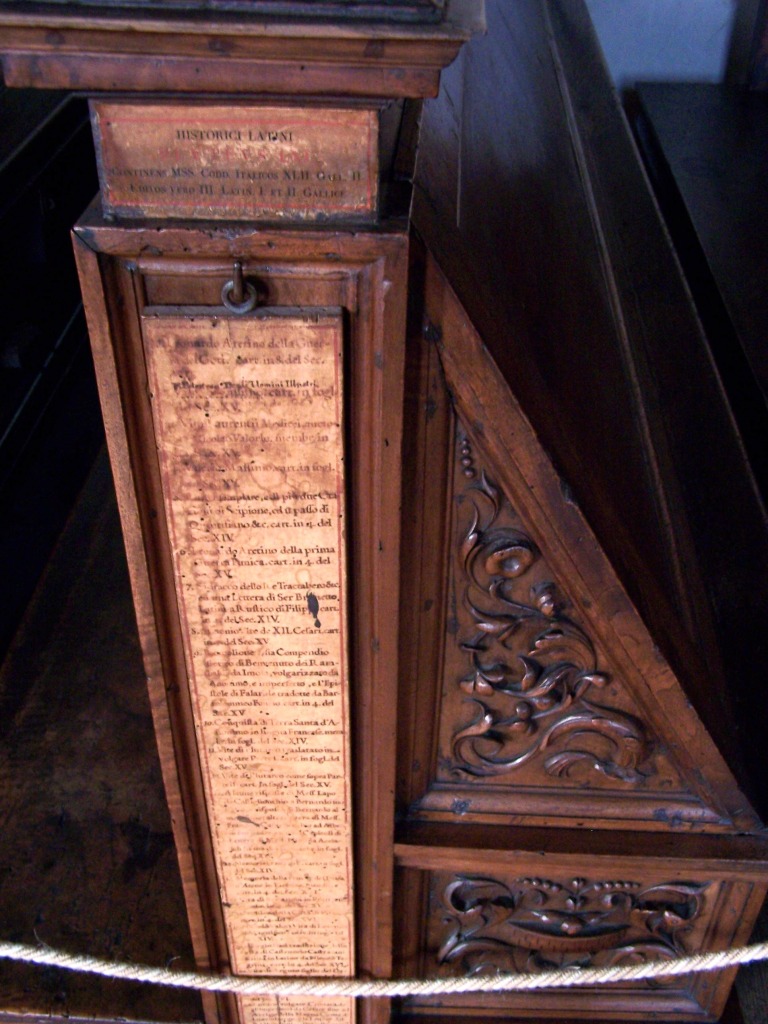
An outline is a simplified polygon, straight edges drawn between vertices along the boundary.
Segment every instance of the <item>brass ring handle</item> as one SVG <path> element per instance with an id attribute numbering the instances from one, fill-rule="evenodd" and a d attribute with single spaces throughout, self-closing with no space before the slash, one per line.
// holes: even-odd
<path id="1" fill-rule="evenodd" d="M 253 284 L 246 282 L 243 283 L 244 298 L 239 302 L 234 301 L 232 296 L 235 289 L 235 283 L 233 279 L 224 284 L 221 294 L 222 304 L 230 311 L 237 314 L 244 314 L 254 309 L 257 303 L 257 291 Z"/>
<path id="2" fill-rule="evenodd" d="M 225 283 L 222 289 L 221 296 L 223 305 L 233 313 L 242 314 L 249 312 L 257 305 L 257 290 L 251 283 L 244 281 L 242 264 L 241 260 L 235 260 L 233 268 L 233 279 Z"/>

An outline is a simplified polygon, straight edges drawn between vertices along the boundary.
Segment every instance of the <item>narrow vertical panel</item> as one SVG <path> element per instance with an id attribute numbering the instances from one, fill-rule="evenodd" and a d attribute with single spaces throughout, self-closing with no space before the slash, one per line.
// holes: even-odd
<path id="1" fill-rule="evenodd" d="M 141 320 L 188 677 L 226 930 L 233 968 L 239 974 L 348 976 L 354 974 L 352 839 L 349 750 L 350 721 L 346 623 L 342 353 L 342 318 L 339 310 L 267 310 L 245 317 L 222 316 L 219 311 L 149 308 Z M 248 998 L 240 1000 L 245 1024 L 351 1024 L 354 1000 Z"/>

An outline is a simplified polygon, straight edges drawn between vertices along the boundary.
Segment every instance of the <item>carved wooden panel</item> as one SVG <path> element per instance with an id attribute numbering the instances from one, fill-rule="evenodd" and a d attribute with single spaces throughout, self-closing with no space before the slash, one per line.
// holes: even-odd
<path id="1" fill-rule="evenodd" d="M 401 806 L 411 820 L 560 824 L 613 827 L 729 829 L 732 819 L 706 776 L 709 771 L 723 795 L 734 786 L 690 703 L 640 620 L 493 363 L 437 269 L 428 264 L 425 318 L 421 340 L 414 339 L 414 374 L 420 398 L 409 409 L 416 453 L 406 494 L 410 498 L 409 563 L 419 567 L 405 580 L 405 614 L 411 631 L 404 641 L 403 701 L 410 709 L 401 734 Z M 705 772 L 691 762 L 693 749 L 707 750 Z M 730 792 L 734 813 L 744 813 L 747 805 Z"/>
<path id="2" fill-rule="evenodd" d="M 517 878 L 506 882 L 480 876 L 456 876 L 449 879 L 437 876 L 433 881 L 433 899 L 439 902 L 440 921 L 433 921 L 440 944 L 435 955 L 438 965 L 455 973 L 473 975 L 499 971 L 525 973 L 564 967 L 604 966 L 676 957 L 693 951 L 689 942 L 696 941 L 710 885 L 696 882 L 676 882 L 645 886 L 634 880 L 575 878 L 565 880 L 534 877 Z"/>
<path id="3" fill-rule="evenodd" d="M 646 871 L 623 873 L 618 858 L 613 872 L 604 874 L 586 869 L 578 876 L 558 868 L 542 874 L 485 873 L 452 871 L 408 872 L 402 883 L 415 894 L 421 892 L 426 923 L 421 940 L 422 952 L 414 968 L 426 977 L 492 975 L 498 973 L 533 973 L 565 967 L 574 969 L 672 959 L 687 952 L 728 947 L 739 926 L 738 915 L 753 898 L 752 886 L 716 878 L 682 877 L 671 862 L 667 874 Z M 729 981 L 725 976 L 690 975 L 678 978 L 567 990 L 407 1000 L 408 1013 L 512 1014 L 516 1017 L 569 1015 L 599 1019 L 631 1016 L 641 1011 L 688 1020 L 710 1020 L 723 1004 Z"/>
<path id="4" fill-rule="evenodd" d="M 475 815 L 511 811 L 523 793 L 535 794 L 542 806 L 553 806 L 561 814 L 570 792 L 589 789 L 594 803 L 656 800 L 656 821 L 677 816 L 715 820 L 693 798 L 648 715 L 571 599 L 569 582 L 555 573 L 542 546 L 498 485 L 496 472 L 460 419 L 452 417 L 452 464 L 447 468 L 451 485 L 446 573 L 444 643 L 440 664 L 442 683 L 434 780 L 418 809 L 450 812 L 468 821 Z"/>
<path id="5" fill-rule="evenodd" d="M 444 701 L 439 779 L 493 779 L 511 785 L 578 785 L 639 787 L 649 783 L 665 790 L 680 789 L 680 781 L 660 753 L 654 736 L 617 676 L 607 670 L 607 660 L 576 615 L 562 582 L 556 579 L 536 543 L 476 453 L 465 430 L 458 425 L 456 456 L 461 470 L 455 474 L 453 529 L 454 553 L 448 582 L 454 616 L 447 624 L 446 676 L 455 676 L 455 685 Z"/>

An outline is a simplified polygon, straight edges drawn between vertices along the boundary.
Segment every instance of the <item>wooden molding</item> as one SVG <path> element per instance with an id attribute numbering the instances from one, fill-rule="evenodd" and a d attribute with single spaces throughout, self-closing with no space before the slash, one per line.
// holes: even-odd
<path id="1" fill-rule="evenodd" d="M 124 10 L 102 9 L 96 13 L 75 5 L 8 3 L 0 8 L 0 27 L 5 78 L 7 85 L 110 91 L 242 94 L 344 95 L 352 97 L 418 97 L 436 94 L 441 69 L 452 61 L 463 42 L 484 25 L 480 0 L 463 0 L 452 5 L 448 18 L 434 25 L 376 22 L 260 19 L 226 11 L 201 19 L 184 12 L 137 11 L 128 16 Z"/>

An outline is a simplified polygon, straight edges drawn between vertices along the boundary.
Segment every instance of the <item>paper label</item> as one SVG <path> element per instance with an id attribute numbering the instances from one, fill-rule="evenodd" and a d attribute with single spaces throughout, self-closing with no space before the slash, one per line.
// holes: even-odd
<path id="1" fill-rule="evenodd" d="M 271 222 L 346 219 L 372 221 L 377 210 L 378 158 L 378 124 L 376 111 L 364 109 L 292 108 L 276 106 L 132 103 L 94 100 L 91 107 L 104 210 L 107 215 L 130 217 L 228 219 Z"/>
<path id="2" fill-rule="evenodd" d="M 354 925 L 344 513 L 342 325 L 339 311 L 266 311 L 242 317 L 150 308 L 142 319 L 168 529 L 171 542 L 193 710 L 232 966 L 239 974 L 354 976 Z M 249 1024 L 353 1024 L 354 1000 L 247 998 L 242 999 L 243 1021 Z"/>

